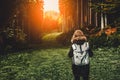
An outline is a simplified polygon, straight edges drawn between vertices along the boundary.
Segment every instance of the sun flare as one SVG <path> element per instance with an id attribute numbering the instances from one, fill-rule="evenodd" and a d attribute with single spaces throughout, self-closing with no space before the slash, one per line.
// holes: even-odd
<path id="1" fill-rule="evenodd" d="M 44 0 L 44 12 L 51 11 L 59 12 L 58 0 Z"/>

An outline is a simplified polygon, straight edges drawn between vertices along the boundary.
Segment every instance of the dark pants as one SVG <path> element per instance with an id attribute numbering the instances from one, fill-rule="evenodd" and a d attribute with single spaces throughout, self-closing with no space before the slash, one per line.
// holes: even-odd
<path id="1" fill-rule="evenodd" d="M 85 80 L 89 80 L 89 70 L 90 66 L 88 65 L 80 66 L 72 65 L 72 69 L 74 77 L 75 80 L 80 80 L 80 77 L 84 78 L 82 79 Z"/>

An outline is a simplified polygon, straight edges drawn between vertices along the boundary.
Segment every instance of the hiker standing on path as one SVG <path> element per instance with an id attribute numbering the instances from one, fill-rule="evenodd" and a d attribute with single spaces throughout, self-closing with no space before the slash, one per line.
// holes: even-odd
<path id="1" fill-rule="evenodd" d="M 73 35 L 71 41 L 72 44 L 70 50 L 68 54 L 69 57 L 72 58 L 72 71 L 74 76 L 74 80 L 80 80 L 80 75 L 83 79 L 84 80 L 89 80 L 89 76 L 90 64 L 89 57 L 92 57 L 93 55 L 93 53 L 89 47 L 89 42 L 88 44 L 87 39 L 83 32 L 80 30 L 76 30 Z"/>

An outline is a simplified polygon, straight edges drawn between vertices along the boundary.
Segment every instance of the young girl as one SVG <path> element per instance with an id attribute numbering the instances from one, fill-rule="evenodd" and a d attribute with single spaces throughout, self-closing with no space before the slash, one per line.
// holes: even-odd
<path id="1" fill-rule="evenodd" d="M 80 75 L 83 79 L 84 80 L 89 80 L 89 74 L 90 64 L 89 63 L 85 65 L 80 65 L 82 66 L 77 65 L 74 63 L 72 63 L 72 71 L 74 76 L 74 80 L 80 80 Z M 76 30 L 73 35 L 72 40 L 71 38 L 71 43 L 74 44 L 74 43 L 78 45 L 83 45 L 86 41 L 87 43 L 87 39 L 83 32 L 80 30 Z M 68 54 L 69 57 L 72 58 L 73 58 L 74 54 L 73 53 L 73 48 L 72 45 Z M 88 52 L 89 56 L 92 57 L 93 55 L 93 53 L 89 47 Z"/>

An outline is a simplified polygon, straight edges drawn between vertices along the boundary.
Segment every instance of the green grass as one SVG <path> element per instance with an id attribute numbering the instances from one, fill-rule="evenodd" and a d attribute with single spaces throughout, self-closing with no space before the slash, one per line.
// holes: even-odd
<path id="1" fill-rule="evenodd" d="M 71 59 L 68 58 L 67 54 L 69 50 L 68 46 L 67 48 L 55 48 L 41 49 L 29 51 L 20 52 L 7 55 L 8 56 L 0 56 L 0 62 L 1 60 L 0 67 L 0 80 L 73 80 L 73 77 L 71 69 Z M 120 47 L 118 48 L 109 48 L 111 49 L 105 48 L 99 48 L 94 50 L 94 57 L 91 58 L 91 63 L 90 80 L 120 80 Z"/>
<path id="2" fill-rule="evenodd" d="M 63 33 L 61 32 L 54 32 L 56 33 L 51 33 L 47 34 L 42 37 L 42 40 L 46 42 L 46 41 L 50 42 L 48 41 L 53 42 L 55 42 L 57 37 Z"/>
<path id="3" fill-rule="evenodd" d="M 50 33 L 46 34 L 43 36 L 42 37 L 42 42 L 41 46 L 45 48 L 54 47 L 59 47 L 63 45 L 59 44 L 58 45 L 57 37 L 61 35 L 63 33 L 61 32 L 53 32 L 55 33 Z"/>

